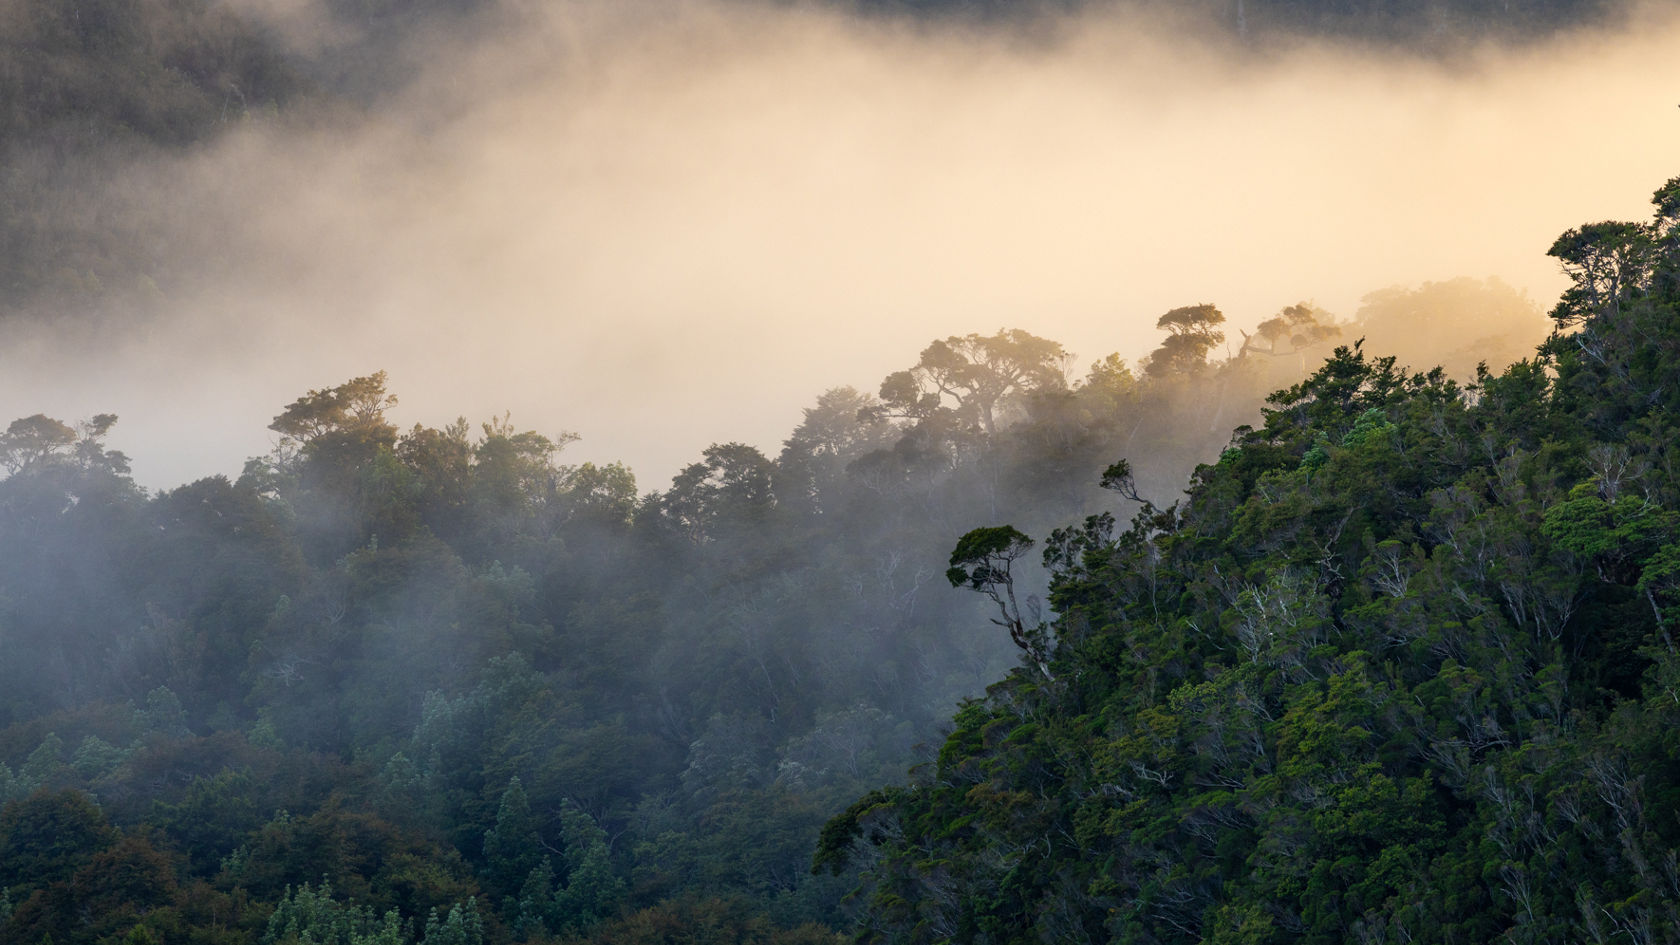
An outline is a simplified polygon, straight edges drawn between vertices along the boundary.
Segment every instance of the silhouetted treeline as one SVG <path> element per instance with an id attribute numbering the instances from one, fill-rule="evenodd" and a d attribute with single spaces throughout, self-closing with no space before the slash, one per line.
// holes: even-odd
<path id="1" fill-rule="evenodd" d="M 521 430 L 507 418 L 397 429 L 382 372 L 304 393 L 274 417 L 279 446 L 233 479 L 216 476 L 150 496 L 128 479 L 128 458 L 102 445 L 117 418 L 104 414 L 75 425 L 37 414 L 9 424 L 0 448 L 0 864 L 7 940 L 91 943 L 131 934 L 171 942 L 291 942 L 335 927 L 333 941 L 651 941 L 673 927 L 723 940 L 832 940 L 852 877 L 810 874 L 817 829 L 860 792 L 899 778 L 955 706 L 1007 671 L 1018 655 L 978 602 L 946 586 L 944 561 L 952 536 L 1005 515 L 1037 533 L 1099 511 L 1125 517 L 1140 499 L 1168 503 L 1197 461 L 1219 455 L 1231 424 L 1255 418 L 1264 392 L 1295 378 L 1338 338 L 1362 329 L 1303 303 L 1264 321 L 1221 361 L 1225 315 L 1205 303 L 1164 314 L 1162 343 L 1137 372 L 1113 355 L 1075 376 L 1060 344 L 1014 329 L 937 340 L 870 394 L 843 387 L 820 396 L 774 458 L 739 442 L 712 446 L 662 491 L 640 494 L 630 469 L 563 462 L 568 435 Z M 1454 294 L 1514 315 L 1488 331 L 1522 334 L 1539 316 L 1503 285 L 1465 282 L 1374 295 L 1366 321 L 1427 317 Z M 1132 456 L 1132 499 L 1098 487 L 1103 469 Z"/>

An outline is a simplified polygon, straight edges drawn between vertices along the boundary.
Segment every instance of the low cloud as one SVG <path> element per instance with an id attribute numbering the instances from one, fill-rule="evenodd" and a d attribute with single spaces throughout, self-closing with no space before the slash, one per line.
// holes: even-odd
<path id="1" fill-rule="evenodd" d="M 665 4 L 581 2 L 501 9 L 497 27 L 421 47 L 414 81 L 350 115 L 251 122 L 187 158 L 132 166 L 108 181 L 111 204 L 166 250 L 155 315 L 111 318 L 99 331 L 15 330 L 0 361 L 0 400 L 14 415 L 120 413 L 114 444 L 134 454 L 137 478 L 158 487 L 237 468 L 268 445 L 267 421 L 302 391 L 387 368 L 401 421 L 434 424 L 510 411 L 517 426 L 581 432 L 573 458 L 628 461 L 651 489 L 713 441 L 746 440 L 772 453 L 820 392 L 841 383 L 868 389 L 938 336 L 1016 326 L 1061 341 L 1088 363 L 1114 350 L 1133 360 L 1155 346 L 1154 319 L 1173 306 L 1214 301 L 1242 328 L 1304 298 L 1348 318 L 1371 289 L 1463 276 L 1497 276 L 1547 305 L 1563 284 L 1545 250 L 1562 229 L 1599 218 L 1641 218 L 1680 150 L 1680 21 L 1653 15 L 1516 49 L 1489 47 L 1444 60 L 1322 43 L 1260 49 L 1115 12 L 1066 19 L 1023 38 L 1008 31 L 859 20 L 829 11 L 716 2 Z M 319 42 L 324 27 L 306 6 L 273 0 L 299 42 Z M 31 324 L 88 324 L 65 316 Z"/>

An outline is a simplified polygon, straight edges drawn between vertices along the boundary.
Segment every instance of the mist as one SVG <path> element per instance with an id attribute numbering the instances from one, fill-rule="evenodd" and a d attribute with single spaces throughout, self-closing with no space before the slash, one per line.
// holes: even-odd
<path id="1" fill-rule="evenodd" d="M 367 103 L 299 116 L 250 121 L 185 157 L 140 159 L 109 174 L 96 198 L 164 259 L 147 313 L 41 311 L 12 318 L 0 359 L 0 404 L 7 416 L 121 414 L 110 444 L 133 455 L 137 481 L 158 488 L 237 468 L 271 446 L 266 423 L 301 392 L 386 368 L 400 424 L 511 414 L 518 427 L 581 433 L 568 459 L 627 462 L 652 489 L 711 442 L 742 440 L 772 453 L 819 393 L 837 384 L 872 388 L 935 337 L 1015 326 L 1066 344 L 1082 366 L 1113 351 L 1133 361 L 1156 345 L 1155 319 L 1170 307 L 1212 301 L 1245 328 L 1304 298 L 1347 318 L 1370 290 L 1465 275 L 1499 277 L 1547 306 L 1564 283 L 1544 251 L 1561 231 L 1590 218 L 1644 218 L 1648 193 L 1679 151 L 1680 18 L 1641 12 L 1623 24 L 1511 49 L 1491 46 L 1437 59 L 1320 42 L 1243 46 L 1195 25 L 1098 12 L 1043 24 L 1027 38 L 1003 29 L 856 19 L 828 10 L 721 3 L 573 3 L 499 9 L 495 21 L 412 49 L 403 81 Z M 308 55 L 355 40 L 306 4 L 274 3 L 289 37 Z"/>

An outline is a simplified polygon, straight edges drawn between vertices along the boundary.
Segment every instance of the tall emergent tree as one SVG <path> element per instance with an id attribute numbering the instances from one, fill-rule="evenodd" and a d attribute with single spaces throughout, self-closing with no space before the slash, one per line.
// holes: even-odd
<path id="1" fill-rule="evenodd" d="M 1000 329 L 996 334 L 956 336 L 933 342 L 923 351 L 916 367 L 889 376 L 883 383 L 879 395 L 888 415 L 920 420 L 941 409 L 950 410 L 964 422 L 977 425 L 989 436 L 997 431 L 996 411 L 1009 397 L 1030 392 L 1065 389 L 1068 356 L 1060 344 L 1019 329 Z"/>
<path id="2" fill-rule="evenodd" d="M 1159 318 L 1156 327 L 1169 333 L 1158 348 L 1149 355 L 1145 372 L 1152 377 L 1196 375 L 1206 368 L 1208 354 L 1225 339 L 1224 332 L 1217 327 L 1225 322 L 1225 315 L 1212 304 L 1202 304 L 1174 308 Z"/>

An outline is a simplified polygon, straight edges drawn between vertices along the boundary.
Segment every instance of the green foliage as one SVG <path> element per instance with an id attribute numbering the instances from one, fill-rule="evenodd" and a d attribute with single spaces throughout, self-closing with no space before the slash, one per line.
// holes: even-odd
<path id="1" fill-rule="evenodd" d="M 673 480 L 672 486 L 659 502 L 659 510 L 672 527 L 693 543 L 704 544 L 743 528 L 763 525 L 775 505 L 772 463 L 755 448 L 741 443 L 712 444 L 705 450 L 703 461 L 686 466 Z"/>
<path id="2" fill-rule="evenodd" d="M 866 859 L 862 940 L 1243 942 L 1667 940 L 1680 921 L 1668 874 L 1650 865 L 1680 857 L 1680 821 L 1651 807 L 1676 794 L 1674 653 L 1680 490 L 1672 474 L 1680 261 L 1673 185 L 1659 191 L 1654 224 L 1598 224 L 1568 232 L 1553 250 L 1577 283 L 1553 315 L 1569 331 L 1498 376 L 1483 368 L 1470 395 L 1440 371 L 1412 375 L 1356 345 L 1338 348 L 1315 374 L 1272 397 L 1260 428 L 1241 430 L 1216 465 L 1201 467 L 1185 502 L 1164 514 L 1146 506 L 1126 532 L 1101 516 L 1053 533 L 1046 552 L 1058 617 L 1051 675 L 1018 670 L 961 711 L 934 767 L 911 785 L 867 794 L 823 829 L 815 868 Z M 1013 529 L 966 534 L 953 561 L 952 582 L 985 587 Z M 1180 334 L 1213 332 L 1211 315 L 1193 308 L 1169 313 Z"/>
<path id="3" fill-rule="evenodd" d="M 147 693 L 144 708 L 136 712 L 136 724 L 143 730 L 170 736 L 177 736 L 188 734 L 185 711 L 177 695 L 167 687 L 161 686 Z"/>
<path id="4" fill-rule="evenodd" d="M 464 907 L 460 904 L 453 905 L 441 920 L 435 909 L 428 915 L 423 934 L 417 945 L 483 945 L 485 932 L 483 923 L 478 914 L 475 900 L 469 900 Z"/>
<path id="5" fill-rule="evenodd" d="M 1013 642 L 1042 668 L 1047 660 L 1041 627 L 1027 627 L 1014 589 L 1013 563 L 1032 548 L 1034 541 L 1011 526 L 1006 525 L 973 529 L 961 537 L 950 556 L 946 577 L 952 587 L 968 587 L 985 595 L 999 608 L 1000 617 L 992 619 L 994 623 L 1007 629 Z"/>
<path id="6" fill-rule="evenodd" d="M 564 845 L 565 879 L 554 891 L 552 913 L 555 930 L 587 930 L 617 912 L 626 892 L 625 882 L 614 873 L 607 844 L 607 836 L 596 821 L 573 804 L 567 802 L 560 811 L 561 837 Z"/>
<path id="7" fill-rule="evenodd" d="M 405 923 L 394 910 L 378 918 L 369 907 L 334 900 L 332 886 L 324 880 L 317 888 L 306 883 L 294 890 L 289 888 L 274 908 L 261 939 L 261 945 L 414 945 L 411 923 Z"/>
<path id="8" fill-rule="evenodd" d="M 154 933 L 142 926 L 138 926 L 130 930 L 122 940 L 122 945 L 164 945 Z"/>
<path id="9" fill-rule="evenodd" d="M 74 427 L 41 415 L 7 428 L 0 485 L 0 645 L 23 657 L 0 662 L 0 879 L 7 939 L 99 945 L 146 937 L 206 945 L 501 945 L 514 940 L 831 942 L 855 909 L 864 939 L 886 941 L 1590 941 L 1677 925 L 1664 871 L 1680 844 L 1676 755 L 1680 560 L 1676 217 L 1672 185 L 1649 225 L 1582 230 L 1562 248 L 1581 287 L 1561 333 L 1535 358 L 1462 386 L 1443 371 L 1412 373 L 1375 341 L 1340 346 L 1304 378 L 1306 356 L 1354 329 L 1303 303 L 1266 320 L 1235 357 L 1211 360 L 1224 315 L 1207 304 L 1172 310 L 1160 323 L 1169 336 L 1141 376 L 1112 355 L 1070 386 L 1060 345 L 1019 331 L 945 338 L 869 396 L 842 387 L 822 395 L 775 459 L 745 444 L 720 444 L 646 497 L 625 467 L 564 464 L 568 435 L 517 429 L 508 418 L 397 431 L 383 373 L 308 392 L 275 417 L 282 444 L 234 483 L 221 476 L 148 495 L 104 445 L 110 414 Z M 1360 324 L 1416 333 L 1453 294 L 1505 305 L 1497 289 L 1482 284 L 1372 298 Z M 1028 534 L 1042 534 L 1054 623 L 1039 618 Z M 934 587 L 946 551 L 948 584 L 980 594 L 1010 637 L 973 634 L 983 602 Z M 969 530 L 948 550 L 941 537 L 1008 509 L 1015 524 Z M 1157 506 L 1200 458 L 1182 500 Z M 942 746 L 918 748 L 956 708 Z"/>
<path id="10" fill-rule="evenodd" d="M 812 862 L 813 873 L 825 869 L 834 875 L 839 875 L 853 852 L 853 846 L 864 840 L 879 844 L 883 838 L 868 833 L 865 822 L 870 814 L 881 810 L 895 800 L 894 793 L 886 789 L 876 789 L 863 796 L 839 815 L 831 819 L 823 826 Z"/>
<path id="11" fill-rule="evenodd" d="M 1010 583 L 1009 565 L 1032 547 L 1032 540 L 1008 525 L 974 529 L 962 536 L 951 553 L 947 577 L 953 587 L 967 585 L 976 591 Z"/>
<path id="12" fill-rule="evenodd" d="M 502 795 L 494 826 L 484 834 L 483 849 L 488 882 L 490 889 L 512 893 L 543 857 L 537 830 L 537 825 L 519 778 L 512 777 Z"/>
<path id="13" fill-rule="evenodd" d="M 95 734 L 84 738 L 72 756 L 71 765 L 79 776 L 89 782 L 111 773 L 132 754 L 132 750 L 120 748 L 105 741 Z M 0 796 L 4 796 L 5 790 L 3 784 L 9 772 L 0 773 Z"/>
<path id="14" fill-rule="evenodd" d="M 54 732 L 49 732 L 28 756 L 17 774 L 20 785 L 27 791 L 60 786 L 67 772 L 64 762 L 64 741 Z"/>
<path id="15" fill-rule="evenodd" d="M 66 878 L 114 841 L 116 833 L 97 804 L 83 792 L 69 790 L 54 792 L 39 790 L 22 800 L 12 802 L 0 809 L 0 887 L 12 887 L 22 884 L 43 884 Z"/>
<path id="16" fill-rule="evenodd" d="M 195 778 L 180 801 L 176 803 L 154 802 L 155 808 L 149 819 L 178 843 L 187 854 L 193 866 L 206 873 L 213 873 L 223 860 L 235 851 L 249 834 L 260 827 L 263 820 L 251 800 L 257 789 L 248 774 L 225 769 L 212 776 Z"/>

